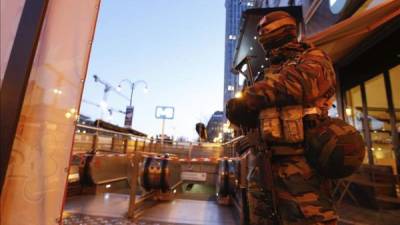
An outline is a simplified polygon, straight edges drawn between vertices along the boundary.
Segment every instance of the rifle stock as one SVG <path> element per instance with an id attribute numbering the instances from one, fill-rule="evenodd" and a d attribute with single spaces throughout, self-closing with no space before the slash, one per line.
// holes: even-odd
<path id="1" fill-rule="evenodd" d="M 281 220 L 279 216 L 278 209 L 276 192 L 274 184 L 274 180 L 272 164 L 272 151 L 268 148 L 268 144 L 262 140 L 259 129 L 256 129 L 251 131 L 247 134 L 234 139 L 232 143 L 235 150 L 239 155 L 242 155 L 248 151 L 252 151 L 252 153 L 256 155 L 256 160 L 257 166 L 260 170 L 258 180 L 261 182 L 258 184 L 262 189 L 266 197 L 265 202 L 268 215 L 267 216 L 268 224 L 275 225 L 282 225 Z"/>

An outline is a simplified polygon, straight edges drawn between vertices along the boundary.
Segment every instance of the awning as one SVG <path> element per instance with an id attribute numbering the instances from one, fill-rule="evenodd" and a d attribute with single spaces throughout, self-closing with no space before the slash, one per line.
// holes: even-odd
<path id="1" fill-rule="evenodd" d="M 123 133 L 127 133 L 132 134 L 138 136 L 146 137 L 147 135 L 139 131 L 135 130 L 131 128 L 120 127 L 116 125 L 112 124 L 102 120 L 95 120 L 93 124 L 94 126 L 109 130 Z"/>
<path id="2" fill-rule="evenodd" d="M 400 0 L 391 0 L 365 11 L 358 13 L 347 19 L 330 27 L 323 31 L 306 38 L 306 41 L 314 43 L 317 47 L 321 48 L 329 54 L 334 62 L 336 62 L 346 55 L 351 52 L 354 47 L 355 47 L 380 27 L 384 25 L 389 21 L 400 15 Z"/>

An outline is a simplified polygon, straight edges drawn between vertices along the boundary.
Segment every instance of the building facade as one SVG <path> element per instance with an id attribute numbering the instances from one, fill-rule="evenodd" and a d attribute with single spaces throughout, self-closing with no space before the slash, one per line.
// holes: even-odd
<path id="1" fill-rule="evenodd" d="M 216 142 L 213 140 L 217 140 L 219 137 L 222 141 L 222 136 L 224 120 L 224 113 L 221 111 L 217 111 L 213 113 L 208 122 L 206 127 L 207 133 L 207 138 L 209 142 Z"/>

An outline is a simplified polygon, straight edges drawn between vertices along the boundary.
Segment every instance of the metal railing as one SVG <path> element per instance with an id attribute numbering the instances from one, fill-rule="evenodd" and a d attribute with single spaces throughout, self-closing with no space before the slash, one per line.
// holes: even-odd
<path id="1" fill-rule="evenodd" d="M 97 152 L 121 153 L 126 154 L 133 153 L 138 151 L 142 152 L 157 153 L 163 154 L 168 153 L 176 155 L 180 158 L 192 159 L 193 158 L 216 158 L 224 156 L 222 144 L 191 142 L 172 142 L 171 144 L 167 143 L 162 144 L 159 140 L 155 140 L 151 138 L 139 136 L 127 133 L 118 132 L 96 127 L 81 124 L 77 124 L 77 127 L 74 140 L 73 151 L 74 154 L 80 153 Z"/>

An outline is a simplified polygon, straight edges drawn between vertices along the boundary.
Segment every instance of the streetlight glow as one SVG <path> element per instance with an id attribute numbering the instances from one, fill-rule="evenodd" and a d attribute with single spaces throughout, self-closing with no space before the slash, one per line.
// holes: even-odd
<path id="1" fill-rule="evenodd" d="M 67 112 L 66 114 L 65 112 L 65 117 L 68 119 L 73 115 L 69 112 Z"/>
<path id="2" fill-rule="evenodd" d="M 240 92 L 236 92 L 235 97 L 236 98 L 241 98 L 243 96 L 242 92 L 238 91 Z"/>
<path id="3" fill-rule="evenodd" d="M 54 90 L 53 88 L 53 93 L 56 94 L 60 95 L 61 93 L 62 95 L 62 91 L 56 88 Z"/>

